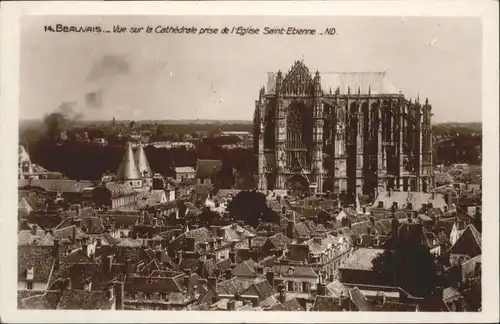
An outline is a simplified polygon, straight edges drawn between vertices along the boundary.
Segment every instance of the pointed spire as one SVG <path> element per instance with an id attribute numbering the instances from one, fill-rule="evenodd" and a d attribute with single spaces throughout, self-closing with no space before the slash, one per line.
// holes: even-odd
<path id="1" fill-rule="evenodd" d="M 429 101 L 427 97 L 426 96 L 425 103 L 427 105 L 429 105 Z"/>
<path id="2" fill-rule="evenodd" d="M 419 96 L 419 94 L 417 94 L 416 102 L 419 103 L 420 103 Z"/>
<path id="3" fill-rule="evenodd" d="M 141 177 L 150 177 L 152 176 L 152 172 L 148 161 L 142 144 L 140 144 L 136 152 L 135 157 L 135 162 L 140 173 Z"/>
<path id="4" fill-rule="evenodd" d="M 360 95 L 360 86 L 358 86 L 358 95 Z"/>
<path id="5" fill-rule="evenodd" d="M 371 86 L 369 86 L 368 93 L 368 95 L 371 95 Z"/>
<path id="6" fill-rule="evenodd" d="M 141 178 L 140 173 L 135 161 L 131 142 L 128 142 L 126 151 L 122 161 L 118 169 L 117 174 L 117 179 L 122 180 L 136 180 Z"/>
<path id="7" fill-rule="evenodd" d="M 349 85 L 347 91 L 348 89 L 347 93 L 348 91 L 348 94 L 350 94 L 350 90 L 351 90 Z"/>

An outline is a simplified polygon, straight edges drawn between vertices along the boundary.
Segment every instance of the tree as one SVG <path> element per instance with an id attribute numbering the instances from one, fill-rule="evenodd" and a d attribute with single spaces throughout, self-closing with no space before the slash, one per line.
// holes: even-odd
<path id="1" fill-rule="evenodd" d="M 228 206 L 227 209 L 236 220 L 242 220 L 246 224 L 253 226 L 257 226 L 259 223 L 259 219 L 269 222 L 278 222 L 280 217 L 267 206 L 265 194 L 254 191 L 240 191 L 231 201 Z"/>
<path id="2" fill-rule="evenodd" d="M 430 295 L 438 283 L 437 261 L 426 246 L 402 243 L 397 250 L 386 250 L 375 258 L 372 262 L 373 270 L 384 284 L 401 287 L 414 296 L 423 297 Z"/>

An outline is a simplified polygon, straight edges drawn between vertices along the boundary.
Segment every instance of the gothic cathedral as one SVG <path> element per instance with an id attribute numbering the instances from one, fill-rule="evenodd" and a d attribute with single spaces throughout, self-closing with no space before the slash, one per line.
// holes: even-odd
<path id="1" fill-rule="evenodd" d="M 432 138 L 431 127 L 431 107 L 426 99 L 422 106 L 417 98 L 413 103 L 391 84 L 385 72 L 367 73 L 316 73 L 312 75 L 302 61 L 297 61 L 285 76 L 281 71 L 268 74 L 267 88 L 261 87 L 254 114 L 254 147 L 258 160 L 258 190 L 302 190 L 318 193 L 330 192 L 347 194 L 353 197 L 360 194 L 374 197 L 380 192 L 386 190 L 421 191 L 428 192 L 433 188 Z"/>

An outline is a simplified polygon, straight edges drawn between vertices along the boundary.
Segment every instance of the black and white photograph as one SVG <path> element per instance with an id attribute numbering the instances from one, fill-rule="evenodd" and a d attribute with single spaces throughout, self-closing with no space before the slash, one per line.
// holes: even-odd
<path id="1" fill-rule="evenodd" d="M 482 195 L 498 196 L 495 173 L 482 172 L 485 163 L 493 158 L 485 145 L 496 145 L 497 133 L 484 140 L 486 120 L 499 115 L 486 112 L 485 84 L 485 25 L 481 16 L 417 15 L 336 15 L 237 14 L 99 14 L 98 10 L 91 14 L 21 14 L 18 27 L 17 111 L 9 121 L 18 136 L 3 140 L 15 142 L 16 170 L 9 169 L 10 202 L 18 208 L 2 214 L 12 222 L 13 262 L 2 265 L 10 269 L 8 282 L 18 282 L 9 294 L 18 312 L 41 310 L 70 315 L 59 311 L 123 311 L 145 321 L 150 314 L 177 314 L 177 321 L 194 313 L 260 311 L 260 315 L 240 314 L 233 321 L 255 321 L 295 311 L 302 318 L 329 314 L 324 320 L 331 321 L 347 312 L 380 312 L 392 314 L 407 313 L 483 313 L 488 302 L 491 321 L 498 318 L 498 306 L 492 308 L 491 301 L 498 300 L 498 281 L 482 280 L 486 268 L 498 268 L 498 206 L 487 206 Z M 492 300 L 486 300 L 485 290 L 494 290 Z M 7 105 L 1 119 L 9 118 Z"/>

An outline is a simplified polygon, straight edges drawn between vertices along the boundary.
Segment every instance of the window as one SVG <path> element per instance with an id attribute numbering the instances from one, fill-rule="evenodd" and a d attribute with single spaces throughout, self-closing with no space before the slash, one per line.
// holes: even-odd
<path id="1" fill-rule="evenodd" d="M 292 281 L 288 281 L 288 291 L 294 291 L 294 282 Z"/>
<path id="2" fill-rule="evenodd" d="M 27 282 L 27 290 L 32 290 L 33 288 L 33 282 Z"/>
<path id="3" fill-rule="evenodd" d="M 302 291 L 305 292 L 309 292 L 309 282 L 303 282 L 302 285 Z"/>

